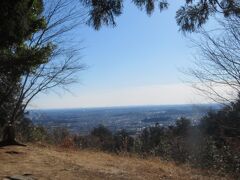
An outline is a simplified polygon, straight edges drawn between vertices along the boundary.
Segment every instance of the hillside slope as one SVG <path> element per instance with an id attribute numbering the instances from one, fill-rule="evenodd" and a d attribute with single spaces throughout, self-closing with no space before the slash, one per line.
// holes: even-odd
<path id="1" fill-rule="evenodd" d="M 178 166 L 173 163 L 162 161 L 155 159 L 149 159 L 145 160 L 134 157 L 127 157 L 114 155 L 101 152 L 65 150 L 60 148 L 42 146 L 29 144 L 27 147 L 17 147 L 15 146 L 0 148 L 0 179 L 43 179 L 61 179 L 65 180 L 78 179 L 87 179 L 85 180 L 100 179 L 137 179 L 141 180 L 146 179 L 152 180 L 157 179 L 226 179 L 228 178 L 206 175 L 204 173 L 185 166 Z"/>

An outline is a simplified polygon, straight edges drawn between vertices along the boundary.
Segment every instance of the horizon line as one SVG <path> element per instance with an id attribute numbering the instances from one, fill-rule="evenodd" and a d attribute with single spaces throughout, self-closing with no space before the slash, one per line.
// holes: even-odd
<path id="1" fill-rule="evenodd" d="M 122 108 L 126 108 L 143 107 L 160 106 L 190 106 L 213 105 L 222 105 L 218 103 L 188 103 L 184 104 L 182 103 L 180 104 L 154 104 L 132 105 L 121 105 L 105 106 L 95 106 L 79 107 L 73 107 L 57 108 L 31 108 L 27 109 L 27 111 L 36 110 L 66 110 L 83 109 L 107 109 Z"/>

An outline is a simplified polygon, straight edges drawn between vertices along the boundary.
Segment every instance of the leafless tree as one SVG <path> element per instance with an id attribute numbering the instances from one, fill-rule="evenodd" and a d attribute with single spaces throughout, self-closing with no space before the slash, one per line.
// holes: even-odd
<path id="1" fill-rule="evenodd" d="M 2 85 L 0 88 L 4 88 L 2 92 L 6 92 L 1 96 L 0 101 L 2 101 L 6 98 L 9 98 L 12 93 L 14 93 L 13 101 L 6 103 L 0 103 L 3 110 L 9 108 L 9 104 L 12 109 L 8 111 L 9 113 L 6 118 L 9 123 L 8 124 L 14 125 L 20 121 L 25 110 L 34 97 L 51 89 L 57 88 L 57 89 L 61 88 L 66 89 L 68 85 L 78 81 L 78 72 L 85 69 L 85 65 L 81 63 L 80 44 L 76 40 L 72 39 L 72 34 L 76 29 L 78 27 L 85 22 L 86 13 L 84 11 L 79 5 L 77 0 L 53 0 L 49 1 L 45 0 L 44 3 L 45 10 L 43 15 L 46 20 L 46 28 L 34 34 L 30 40 L 25 44 L 30 48 L 36 49 L 50 45 L 54 48 L 51 54 L 47 59 L 46 63 L 42 64 L 21 76 L 20 80 L 17 81 L 9 79 L 7 74 L 0 73 L 1 78 L 0 79 Z"/>
<path id="2" fill-rule="evenodd" d="M 218 21 L 219 27 L 216 29 L 209 31 L 202 29 L 198 31 L 200 38 L 193 41 L 197 48 L 196 56 L 194 63 L 194 67 L 187 71 L 188 75 L 190 75 L 193 86 L 195 88 L 202 94 L 215 101 L 219 103 L 227 104 L 236 100 L 240 91 L 240 17 L 235 16 Z"/>

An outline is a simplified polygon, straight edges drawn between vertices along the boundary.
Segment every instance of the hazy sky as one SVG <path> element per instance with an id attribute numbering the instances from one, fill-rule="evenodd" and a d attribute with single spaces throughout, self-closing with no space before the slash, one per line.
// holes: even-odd
<path id="1" fill-rule="evenodd" d="M 83 58 L 82 61 L 90 67 L 86 70 L 78 74 L 81 82 L 70 87 L 72 94 L 60 92 L 58 94 L 50 93 L 38 96 L 32 104 L 30 108 L 57 108 L 114 106 L 137 105 L 170 104 L 176 104 L 195 103 L 200 102 L 200 98 L 194 92 L 189 85 L 182 83 L 184 76 L 178 69 L 189 67 L 191 65 L 193 49 L 189 48 L 189 42 L 178 29 L 175 19 L 175 13 L 180 4 L 173 2 L 169 9 L 161 13 L 157 9 L 150 18 L 145 12 L 141 11 L 131 4 L 126 4 L 123 15 L 117 18 L 117 27 L 113 28 L 109 27 L 104 27 L 99 31 L 95 31 L 89 27 L 85 26 L 78 29 L 76 40 L 84 40 L 78 47 L 85 47 L 82 51 Z"/>

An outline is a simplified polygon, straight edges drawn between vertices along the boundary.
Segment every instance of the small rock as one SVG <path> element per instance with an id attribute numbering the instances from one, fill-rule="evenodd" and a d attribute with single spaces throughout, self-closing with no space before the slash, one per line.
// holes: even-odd
<path id="1" fill-rule="evenodd" d="M 30 178 L 30 174 L 26 174 L 24 175 L 15 175 L 6 177 L 2 180 L 37 180 L 35 178 L 31 177 Z"/>

